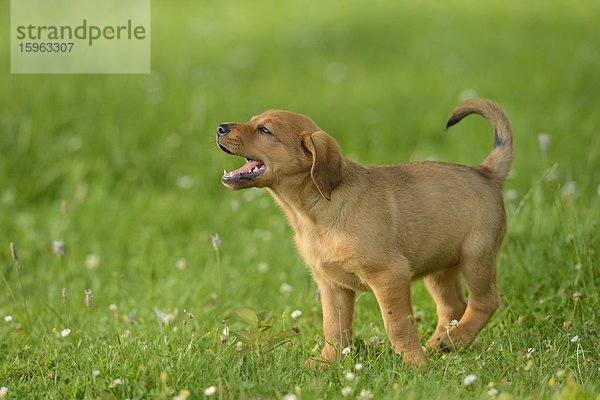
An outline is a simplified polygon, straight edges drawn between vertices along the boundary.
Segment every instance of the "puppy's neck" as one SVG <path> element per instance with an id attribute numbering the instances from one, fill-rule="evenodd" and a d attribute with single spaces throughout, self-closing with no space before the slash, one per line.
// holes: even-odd
<path id="1" fill-rule="evenodd" d="M 291 223 L 299 218 L 314 221 L 318 218 L 319 210 L 319 203 L 328 202 L 320 193 L 312 181 L 310 173 L 286 178 L 285 182 L 268 189 L 269 192 L 286 214 Z"/>
<path id="2" fill-rule="evenodd" d="M 297 175 L 293 177 L 287 177 L 284 181 L 273 187 L 268 188 L 269 192 L 285 213 L 292 225 L 297 224 L 298 220 L 310 221 L 315 224 L 319 221 L 319 224 L 328 224 L 328 218 L 332 218 L 339 219 L 340 216 L 332 214 L 329 209 L 332 207 L 337 207 L 337 203 L 342 202 L 353 186 L 345 183 L 349 181 L 357 182 L 364 177 L 366 168 L 344 158 L 342 170 L 342 181 L 332 192 L 331 200 L 325 199 L 316 186 L 311 177 L 310 173 L 305 173 Z"/>

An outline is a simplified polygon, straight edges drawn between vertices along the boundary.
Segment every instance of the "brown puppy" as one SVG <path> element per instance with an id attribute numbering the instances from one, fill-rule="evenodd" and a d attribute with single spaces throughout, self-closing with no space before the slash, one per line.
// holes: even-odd
<path id="1" fill-rule="evenodd" d="M 488 119 L 495 131 L 494 149 L 478 168 L 442 162 L 416 162 L 392 166 L 364 167 L 343 157 L 335 140 L 304 115 L 272 109 L 254 117 L 247 123 L 229 123 L 218 125 L 217 144 L 225 152 L 246 158 L 247 164 L 222 176 L 222 183 L 229 188 L 266 187 L 286 215 L 294 231 L 297 248 L 310 268 L 321 294 L 325 343 L 321 356 L 325 360 L 339 359 L 341 349 L 351 342 L 355 291 L 372 290 L 378 301 L 388 336 L 395 351 L 403 354 L 405 361 L 412 366 L 426 367 L 427 363 L 415 327 L 410 298 L 411 281 L 422 277 L 435 302 L 438 316 L 437 330 L 427 342 L 428 347 L 454 348 L 470 344 L 499 306 L 496 272 L 497 255 L 507 227 L 501 190 L 512 160 L 512 135 L 508 118 L 495 104 L 482 99 L 472 99 L 464 102 L 452 112 L 446 127 L 454 125 L 467 115 L 477 113 Z M 470 295 L 466 303 L 461 282 L 466 284 Z M 453 319 L 459 323 L 447 329 Z"/>

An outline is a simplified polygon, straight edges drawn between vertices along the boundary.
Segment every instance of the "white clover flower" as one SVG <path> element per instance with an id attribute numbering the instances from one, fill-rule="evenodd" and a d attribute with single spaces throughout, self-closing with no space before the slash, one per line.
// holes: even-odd
<path id="1" fill-rule="evenodd" d="M 476 90 L 471 88 L 468 88 L 464 89 L 460 92 L 458 97 L 461 102 L 468 99 L 474 98 L 479 96 Z"/>
<path id="2" fill-rule="evenodd" d="M 294 321 L 302 316 L 302 311 L 298 310 L 295 310 L 291 312 L 290 316 Z"/>
<path id="3" fill-rule="evenodd" d="M 5 398 L 7 395 L 9 391 L 8 387 L 3 386 L 1 387 L 0 388 L 0 398 Z"/>
<path id="4" fill-rule="evenodd" d="M 86 258 L 85 263 L 87 269 L 91 270 L 97 270 L 100 265 L 100 256 L 96 254 L 90 254 L 86 256 Z"/>
<path id="5" fill-rule="evenodd" d="M 489 389 L 488 392 L 487 392 L 490 397 L 495 397 L 497 396 L 499 392 L 496 388 L 493 387 Z"/>
<path id="6" fill-rule="evenodd" d="M 123 382 L 121 378 L 117 378 L 112 381 L 113 386 L 121 385 Z"/>
<path id="7" fill-rule="evenodd" d="M 517 193 L 519 192 L 513 189 L 508 189 L 510 190 L 507 190 L 505 195 L 507 200 L 509 201 L 513 201 L 517 199 L 519 194 Z"/>
<path id="8" fill-rule="evenodd" d="M 93 375 L 91 376 L 95 378 L 99 376 L 100 376 L 101 372 L 98 370 L 93 370 L 91 374 Z"/>
<path id="9" fill-rule="evenodd" d="M 4 318 L 5 322 L 9 323 L 10 322 L 14 319 L 13 318 L 11 315 L 6 315 Z"/>
<path id="10" fill-rule="evenodd" d="M 577 184 L 575 181 L 569 181 L 565 183 L 561 189 L 561 193 L 563 197 L 567 198 L 571 198 L 576 197 L 578 193 L 578 189 Z"/>
<path id="11" fill-rule="evenodd" d="M 463 383 L 464 386 L 468 386 L 474 383 L 477 379 L 476 375 L 471 374 L 469 375 L 468 375 L 464 378 Z"/>
<path id="12" fill-rule="evenodd" d="M 369 343 L 372 345 L 376 345 L 380 343 L 380 341 L 379 337 L 375 335 L 369 338 Z"/>
<path id="13" fill-rule="evenodd" d="M 71 331 L 69 328 L 64 328 L 66 329 L 61 330 L 60 335 L 62 337 L 66 337 L 70 335 Z"/>
<path id="14" fill-rule="evenodd" d="M 575 335 L 575 336 L 571 338 L 571 342 L 574 343 L 576 343 L 580 341 L 580 339 L 579 335 Z"/>
<path id="15" fill-rule="evenodd" d="M 347 347 L 343 348 L 341 352 L 343 356 L 344 355 L 348 355 L 351 351 L 350 347 Z"/>
<path id="16" fill-rule="evenodd" d="M 355 378 L 355 374 L 352 372 L 350 371 L 345 374 L 345 379 L 349 381 L 353 381 Z"/>
<path id="17" fill-rule="evenodd" d="M 582 269 L 582 267 L 583 267 L 581 263 L 577 263 L 574 267 L 576 271 L 577 270 L 578 271 Z"/>
<path id="18" fill-rule="evenodd" d="M 295 395 L 297 394 L 289 393 L 282 397 L 282 400 L 296 400 L 299 398 Z"/>
<path id="19" fill-rule="evenodd" d="M 175 265 L 178 270 L 185 270 L 187 266 L 187 262 L 185 258 L 180 258 L 176 261 Z"/>
<path id="20" fill-rule="evenodd" d="M 538 141 L 540 152 L 544 155 L 548 154 L 547 153 L 550 142 L 550 135 L 546 133 L 540 133 L 538 136 Z"/>
<path id="21" fill-rule="evenodd" d="M 353 390 L 351 387 L 347 386 L 343 388 L 342 387 L 341 392 L 342 396 L 345 397 L 350 396 Z"/>
<path id="22" fill-rule="evenodd" d="M 185 176 L 178 177 L 176 183 L 177 187 L 181 189 L 188 189 L 192 187 L 194 182 L 193 183 L 193 178 L 187 175 L 183 175 Z"/>
<path id="23" fill-rule="evenodd" d="M 287 296 L 288 295 L 290 295 L 293 291 L 294 290 L 292 286 L 290 284 L 286 283 L 282 283 L 280 287 L 280 293 Z"/>
<path id="24" fill-rule="evenodd" d="M 214 386 L 210 386 L 204 389 L 204 395 L 208 397 L 213 396 L 216 392 L 216 387 Z"/>
<path id="25" fill-rule="evenodd" d="M 451 320 L 449 324 L 451 328 L 452 327 L 456 327 L 458 325 L 458 321 L 456 319 L 452 319 L 454 320 Z"/>
<path id="26" fill-rule="evenodd" d="M 362 389 L 359 396 L 359 399 L 362 400 L 372 399 L 374 397 L 373 393 L 369 390 L 365 389 Z"/>
<path id="27" fill-rule="evenodd" d="M 109 310 L 113 312 L 117 312 L 118 310 L 118 306 L 115 304 L 109 304 L 108 306 Z"/>
<path id="28" fill-rule="evenodd" d="M 257 267 L 258 272 L 262 273 L 266 273 L 269 269 L 269 265 L 265 262 L 260 262 Z"/>
<path id="29" fill-rule="evenodd" d="M 356 371 L 358 371 L 362 370 L 364 366 L 363 365 L 362 363 L 356 363 L 354 367 Z"/>
<path id="30" fill-rule="evenodd" d="M 190 395 L 191 394 L 189 390 L 185 389 L 182 389 L 174 398 L 173 396 L 173 400 L 187 400 Z"/>
<path id="31" fill-rule="evenodd" d="M 232 211 L 236 211 L 240 209 L 241 205 L 240 201 L 238 200 L 232 200 L 230 204 Z"/>

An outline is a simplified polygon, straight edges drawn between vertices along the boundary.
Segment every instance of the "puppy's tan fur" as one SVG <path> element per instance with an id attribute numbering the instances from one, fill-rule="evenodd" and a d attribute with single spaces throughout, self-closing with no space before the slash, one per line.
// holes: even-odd
<path id="1" fill-rule="evenodd" d="M 499 306 L 496 270 L 497 255 L 506 230 L 506 221 L 502 195 L 502 186 L 510 168 L 512 156 L 512 135 L 508 119 L 496 105 L 484 99 L 472 99 L 464 102 L 451 113 L 447 126 L 452 126 L 468 114 L 477 113 L 488 119 L 494 129 L 495 139 L 494 149 L 480 166 L 473 167 L 441 162 L 416 162 L 392 166 L 364 167 L 343 157 L 335 140 L 305 116 L 285 111 L 271 110 L 254 117 L 247 123 L 231 123 L 220 125 L 217 140 L 222 150 L 263 163 L 262 174 L 248 178 L 232 173 L 222 178 L 227 188 L 266 187 L 286 215 L 294 231 L 297 248 L 309 267 L 320 291 L 323 313 L 323 328 L 326 341 L 321 357 L 327 361 L 339 358 L 341 349 L 351 342 L 354 301 L 356 291 L 372 290 L 378 301 L 387 333 L 394 350 L 403 354 L 405 361 L 412 366 L 426 367 L 427 363 L 415 328 L 410 299 L 410 282 L 421 277 L 436 303 L 438 322 L 436 330 L 426 345 L 449 349 L 470 344 Z M 464 298 L 462 281 L 469 290 L 468 302 Z M 449 330 L 447 325 L 456 319 L 459 323 Z"/>

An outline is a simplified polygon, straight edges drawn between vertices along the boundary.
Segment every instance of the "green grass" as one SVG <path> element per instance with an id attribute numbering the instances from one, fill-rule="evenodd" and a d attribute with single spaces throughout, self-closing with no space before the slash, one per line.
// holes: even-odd
<path id="1" fill-rule="evenodd" d="M 471 0 L 387 2 L 383 1 L 331 2 L 315 5 L 294 1 L 153 2 L 152 75 L 9 75 L 8 29 L 0 30 L 0 139 L 0 273 L 0 317 L 12 316 L 10 323 L 0 319 L 0 385 L 8 388 L 7 398 L 171 398 L 186 388 L 193 398 L 204 398 L 204 388 L 216 386 L 215 399 L 279 399 L 290 392 L 303 399 L 340 399 L 342 387 L 351 386 L 353 399 L 367 388 L 379 399 L 488 398 L 491 387 L 503 398 L 596 398 L 600 393 L 599 286 L 600 224 L 600 109 L 597 104 L 600 83 L 597 26 L 600 3 L 593 1 L 476 2 Z M 304 369 L 304 360 L 317 354 L 322 341 L 319 310 L 310 276 L 295 251 L 285 218 L 264 191 L 229 192 L 220 185 L 221 171 L 240 164 L 216 149 L 212 139 L 218 122 L 246 119 L 265 109 L 278 107 L 306 113 L 338 140 L 345 154 L 368 165 L 431 158 L 477 165 L 491 149 L 492 135 L 484 120 L 471 117 L 444 135 L 445 118 L 463 94 L 474 91 L 501 104 L 511 119 L 515 133 L 515 162 L 506 186 L 509 228 L 498 266 L 504 304 L 469 350 L 446 354 L 428 354 L 430 369 L 424 373 L 408 370 L 387 343 L 370 344 L 372 336 L 386 339 L 374 296 L 362 293 L 357 300 L 353 353 L 341 363 L 322 373 Z M 234 311 L 243 307 L 273 312 L 274 326 L 257 335 L 258 347 L 237 347 L 232 332 L 249 326 L 237 320 Z M 423 340 L 435 329 L 434 306 L 421 283 L 415 283 L 412 297 Z M 275 335 L 296 325 L 300 333 L 278 347 Z M 538 133 L 547 132 L 552 138 L 547 156 L 538 150 Z M 59 258 L 52 249 L 54 240 L 64 240 L 65 256 Z M 344 377 L 358 361 L 364 365 L 351 383 Z M 8 26 L 8 2 L 1 2 L 0 23 Z M 98 269 L 86 268 L 87 255 L 99 255 Z M 19 268 L 12 260 L 8 243 L 16 242 Z M 222 240 L 217 256 L 210 238 L 217 232 Z M 168 324 L 158 319 L 156 308 L 174 317 Z M 84 289 L 93 290 L 91 309 L 84 304 Z M 464 387 L 462 379 L 471 374 L 478 376 L 474 384 Z M 304 313 L 296 322 L 288 316 L 296 308 Z M 224 344 L 220 337 L 226 325 L 232 334 Z M 576 182 L 576 194 L 566 193 L 567 182 Z M 284 282 L 294 287 L 288 295 L 279 292 Z M 175 267 L 184 258 L 185 269 Z"/>

